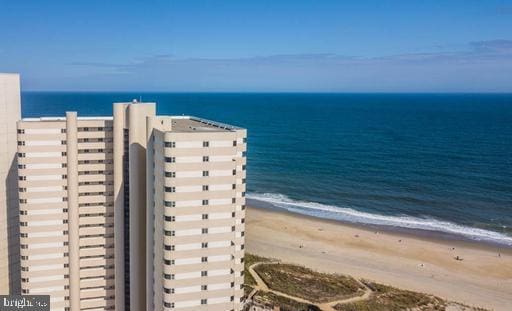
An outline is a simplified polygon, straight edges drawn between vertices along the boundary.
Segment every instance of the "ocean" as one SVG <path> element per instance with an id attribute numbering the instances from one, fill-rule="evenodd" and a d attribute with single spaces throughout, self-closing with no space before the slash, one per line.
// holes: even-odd
<path id="1" fill-rule="evenodd" d="M 512 94 L 261 94 L 159 93 L 80 93 L 24 92 L 22 96 L 22 117 L 63 116 L 66 111 L 78 111 L 81 116 L 111 115 L 113 102 L 137 100 L 158 102 L 158 114 L 194 115 L 248 128 L 248 203 L 324 218 L 348 222 L 436 232 L 476 240 L 512 246 Z"/>

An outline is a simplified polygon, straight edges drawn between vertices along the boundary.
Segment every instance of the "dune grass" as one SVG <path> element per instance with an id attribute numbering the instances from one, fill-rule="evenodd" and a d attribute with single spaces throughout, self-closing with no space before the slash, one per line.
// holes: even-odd
<path id="1" fill-rule="evenodd" d="M 289 264 L 264 264 L 256 267 L 255 270 L 269 288 L 292 296 L 301 298 L 312 302 L 319 303 L 327 302 L 362 295 L 365 288 L 351 277 L 335 274 L 329 274 L 317 272 L 307 268 Z"/>
<path id="2" fill-rule="evenodd" d="M 268 262 L 271 260 L 270 259 L 263 257 L 246 253 L 244 259 L 244 284 L 247 285 L 256 285 L 257 283 L 249 272 L 248 269 L 252 264 L 259 262 Z"/>
<path id="3" fill-rule="evenodd" d="M 403 290 L 380 284 L 371 282 L 364 282 L 374 292 L 368 300 L 345 304 L 336 305 L 334 308 L 340 311 L 382 311 L 415 310 L 420 310 L 424 311 L 429 310 L 445 310 L 447 305 L 445 301 L 437 297 L 431 295 L 405 290 Z"/>
<path id="4" fill-rule="evenodd" d="M 296 301 L 285 297 L 279 296 L 269 292 L 263 292 L 259 291 L 254 297 L 259 303 L 264 304 L 270 306 L 279 306 L 281 311 L 321 311 L 317 306 L 301 303 Z"/>

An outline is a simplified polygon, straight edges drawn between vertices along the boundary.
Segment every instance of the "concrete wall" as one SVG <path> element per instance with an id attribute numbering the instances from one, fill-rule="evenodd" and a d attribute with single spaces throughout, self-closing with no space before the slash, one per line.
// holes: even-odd
<path id="1" fill-rule="evenodd" d="M 148 198 L 153 197 L 153 201 L 148 200 L 148 207 L 153 207 L 154 211 L 148 217 L 152 217 L 154 232 L 151 250 L 154 270 L 152 274 L 153 290 L 153 308 L 148 305 L 148 310 L 241 310 L 243 276 L 245 200 L 246 131 L 241 129 L 216 129 L 212 126 L 205 129 L 196 122 L 190 121 L 190 126 L 173 127 L 172 118 L 158 117 L 153 123 L 153 141 L 148 144 L 148 157 L 154 161 L 148 161 L 148 173 L 153 174 L 149 179 L 154 182 L 148 189 Z M 187 120 L 181 120 L 181 124 L 186 124 Z"/>
<path id="2" fill-rule="evenodd" d="M 16 151 L 17 147 L 16 136 L 16 123 L 20 118 L 20 79 L 18 74 L 4 74 L 0 73 L 0 183 L 0 294 L 20 294 L 20 288 L 19 243 L 19 215 L 17 182 Z"/>
<path id="3" fill-rule="evenodd" d="M 22 294 L 51 294 L 52 310 L 64 310 L 69 307 L 71 311 L 95 308 L 106 310 L 114 310 L 115 271 L 114 266 L 114 208 L 113 175 L 113 122 L 109 119 L 78 119 L 75 113 L 68 113 L 66 118 L 51 120 L 26 120 L 18 122 L 18 172 L 19 176 L 22 288 Z"/>

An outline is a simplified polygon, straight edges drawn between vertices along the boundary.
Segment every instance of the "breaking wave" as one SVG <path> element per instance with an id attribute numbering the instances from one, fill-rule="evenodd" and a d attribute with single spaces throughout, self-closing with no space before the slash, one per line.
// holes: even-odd
<path id="1" fill-rule="evenodd" d="M 306 215 L 354 223 L 378 225 L 420 230 L 424 230 L 440 232 L 460 236 L 474 240 L 490 242 L 512 246 L 512 237 L 501 233 L 483 229 L 465 226 L 446 221 L 425 217 L 414 217 L 405 215 L 401 216 L 390 216 L 363 212 L 350 208 L 329 205 L 313 202 L 309 202 L 294 200 L 282 194 L 266 193 L 261 194 L 257 193 L 251 193 L 247 195 L 248 199 L 264 202 L 285 210 Z"/>

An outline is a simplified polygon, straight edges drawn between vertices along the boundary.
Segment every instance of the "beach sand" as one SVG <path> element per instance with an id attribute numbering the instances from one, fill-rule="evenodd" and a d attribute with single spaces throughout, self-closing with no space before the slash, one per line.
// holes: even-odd
<path id="1" fill-rule="evenodd" d="M 320 271 L 347 274 L 357 278 L 363 278 L 404 289 L 432 294 L 448 300 L 495 310 L 512 310 L 512 248 L 503 247 L 474 242 L 439 238 L 434 236 L 412 234 L 352 225 L 289 213 L 248 207 L 246 218 L 246 248 L 247 252 L 305 266 Z M 456 255 L 463 260 L 455 260 Z"/>

